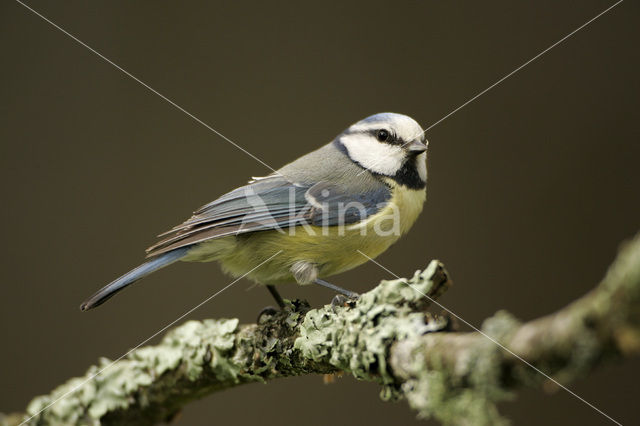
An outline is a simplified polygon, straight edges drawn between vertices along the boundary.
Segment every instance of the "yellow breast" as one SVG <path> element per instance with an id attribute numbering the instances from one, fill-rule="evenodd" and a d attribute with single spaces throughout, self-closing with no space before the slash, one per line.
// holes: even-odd
<path id="1" fill-rule="evenodd" d="M 399 221 L 400 231 L 402 235 L 406 234 L 415 222 L 422 211 L 426 200 L 426 188 L 414 190 L 402 185 L 398 185 L 395 181 L 387 178 L 387 183 L 393 188 L 392 193 L 393 194 L 388 207 L 383 210 L 394 208 L 391 206 L 396 206 L 399 212 Z"/>
<path id="2" fill-rule="evenodd" d="M 361 252 L 372 258 L 376 257 L 386 250 L 411 228 L 422 210 L 426 197 L 426 189 L 412 190 L 391 181 L 392 197 L 381 211 L 357 224 L 344 227 L 329 227 L 301 226 L 281 232 L 275 231 L 262 231 L 240 238 L 228 237 L 213 241 L 201 249 L 213 255 L 215 246 L 215 258 L 220 261 L 224 270 L 235 276 L 239 276 L 247 271 L 247 265 L 256 265 L 279 252 L 275 258 L 251 273 L 248 277 L 258 282 L 276 284 L 294 281 L 289 269 L 297 261 L 312 262 L 318 266 L 320 277 L 327 277 L 351 269 L 364 263 L 368 260 Z M 206 260 L 213 260 L 208 255 Z"/>

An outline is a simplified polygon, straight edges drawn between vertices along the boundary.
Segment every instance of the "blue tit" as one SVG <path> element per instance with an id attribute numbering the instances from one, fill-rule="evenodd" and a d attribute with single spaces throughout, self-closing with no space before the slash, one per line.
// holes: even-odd
<path id="1" fill-rule="evenodd" d="M 356 294 L 328 283 L 322 279 L 358 267 L 370 258 L 377 257 L 409 230 L 422 210 L 426 199 L 427 147 L 422 128 L 409 116 L 393 113 L 379 113 L 353 124 L 329 143 L 301 157 L 268 176 L 257 178 L 198 209 L 187 221 L 160 235 L 162 239 L 147 250 L 148 261 L 113 281 L 82 303 L 81 310 L 87 310 L 100 305 L 120 290 L 153 272 L 177 261 L 196 262 L 218 261 L 225 272 L 234 277 L 245 276 L 258 284 L 266 285 L 282 307 L 282 300 L 273 286 L 285 283 L 321 284 L 352 297 Z"/>

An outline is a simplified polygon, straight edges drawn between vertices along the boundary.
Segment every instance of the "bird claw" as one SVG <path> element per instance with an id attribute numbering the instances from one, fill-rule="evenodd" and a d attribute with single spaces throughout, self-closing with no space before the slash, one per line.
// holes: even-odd
<path id="1" fill-rule="evenodd" d="M 352 307 L 355 302 L 359 297 L 358 293 L 353 293 L 348 296 L 342 294 L 338 294 L 334 296 L 331 302 L 331 306 L 334 311 L 338 307 Z"/>
<path id="2" fill-rule="evenodd" d="M 258 325 L 267 322 L 269 317 L 271 317 L 280 311 L 278 309 L 272 306 L 267 306 L 262 309 L 259 313 L 256 321 Z"/>

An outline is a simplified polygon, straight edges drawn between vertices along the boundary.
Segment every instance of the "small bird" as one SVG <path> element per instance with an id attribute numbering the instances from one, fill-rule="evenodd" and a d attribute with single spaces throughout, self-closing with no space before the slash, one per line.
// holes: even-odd
<path id="1" fill-rule="evenodd" d="M 256 178 L 198 209 L 188 220 L 159 236 L 164 238 L 147 250 L 148 261 L 113 281 L 82 303 L 80 308 L 84 311 L 100 305 L 120 290 L 153 272 L 177 261 L 198 262 L 218 261 L 224 271 L 234 277 L 245 276 L 255 282 L 266 286 L 281 308 L 285 305 L 274 285 L 296 282 L 302 285 L 319 284 L 350 297 L 358 297 L 355 293 L 326 282 L 324 278 L 355 268 L 368 260 L 363 254 L 371 258 L 378 256 L 410 229 L 422 210 L 426 197 L 427 166 L 426 161 L 427 142 L 422 129 L 416 121 L 405 115 L 393 113 L 378 113 L 353 124 L 329 143 L 297 159 L 268 176 Z"/>

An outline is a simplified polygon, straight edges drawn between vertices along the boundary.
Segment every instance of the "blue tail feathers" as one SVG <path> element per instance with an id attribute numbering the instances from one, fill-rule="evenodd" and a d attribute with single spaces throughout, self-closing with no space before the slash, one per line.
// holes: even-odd
<path id="1" fill-rule="evenodd" d="M 175 262 L 186 255 L 191 247 L 187 246 L 173 250 L 158 256 L 139 266 L 113 281 L 101 289 L 88 299 L 81 304 L 80 309 L 84 311 L 91 309 L 103 303 L 122 289 L 155 271 Z"/>

